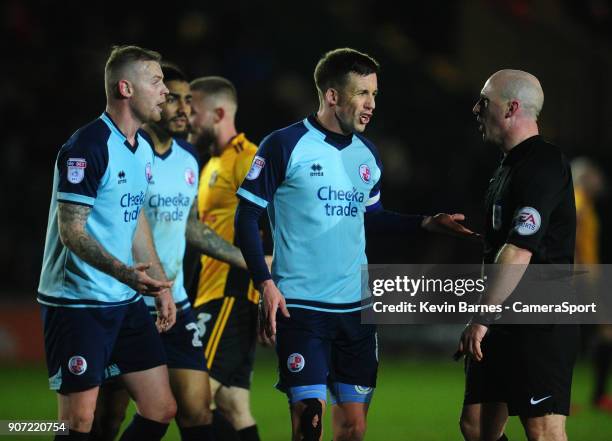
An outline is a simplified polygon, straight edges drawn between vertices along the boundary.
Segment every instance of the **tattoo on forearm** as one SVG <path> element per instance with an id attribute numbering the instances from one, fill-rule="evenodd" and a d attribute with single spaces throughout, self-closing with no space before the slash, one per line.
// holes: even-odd
<path id="1" fill-rule="evenodd" d="M 214 258 L 230 264 L 237 267 L 246 268 L 246 265 L 240 249 L 225 240 L 209 227 L 197 219 L 195 204 L 192 207 L 188 221 L 186 234 L 188 242 L 202 253 Z"/>
<path id="2" fill-rule="evenodd" d="M 58 203 L 58 224 L 60 237 L 65 246 L 67 247 L 80 258 L 92 266 L 104 272 L 129 285 L 135 282 L 136 276 L 131 268 L 127 266 L 107 252 L 97 241 L 87 234 L 85 230 L 85 225 L 88 217 L 91 211 L 91 207 L 67 203 Z"/>

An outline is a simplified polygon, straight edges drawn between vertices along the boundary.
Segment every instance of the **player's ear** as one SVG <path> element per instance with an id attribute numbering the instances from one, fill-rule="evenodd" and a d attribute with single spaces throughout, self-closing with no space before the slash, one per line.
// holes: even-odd
<path id="1" fill-rule="evenodd" d="M 118 93 L 121 98 L 127 98 L 131 97 L 133 93 L 133 89 L 131 83 L 127 80 L 123 79 L 118 81 L 117 85 L 117 89 Z"/>
<path id="2" fill-rule="evenodd" d="M 325 101 L 330 105 L 334 106 L 338 104 L 339 96 L 339 94 L 337 90 L 333 88 L 328 88 L 325 93 Z"/>
<path id="3" fill-rule="evenodd" d="M 214 109 L 214 122 L 217 123 L 219 122 L 225 117 L 226 113 L 225 109 L 221 107 L 219 107 Z"/>
<path id="4" fill-rule="evenodd" d="M 505 117 L 508 118 L 514 116 L 517 112 L 520 106 L 519 102 L 515 100 L 513 100 L 508 103 L 508 106 Z"/>

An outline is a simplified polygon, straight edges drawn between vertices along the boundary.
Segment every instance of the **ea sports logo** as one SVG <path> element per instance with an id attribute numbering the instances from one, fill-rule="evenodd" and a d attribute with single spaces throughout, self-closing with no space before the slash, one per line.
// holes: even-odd
<path id="1" fill-rule="evenodd" d="M 365 164 L 362 164 L 359 168 L 359 174 L 361 178 L 365 183 L 369 183 L 371 179 L 371 172 L 369 166 Z"/>
<path id="2" fill-rule="evenodd" d="M 290 372 L 295 373 L 299 372 L 304 368 L 305 364 L 305 360 L 303 356 L 301 354 L 297 353 L 293 353 L 288 357 L 287 362 L 287 368 L 288 368 Z"/>
<path id="3" fill-rule="evenodd" d="M 191 186 L 193 186 L 194 185 L 196 180 L 194 171 L 190 168 L 187 168 L 185 171 L 184 175 L 186 183 Z"/>
<path id="4" fill-rule="evenodd" d="M 84 357 L 77 355 L 70 358 L 68 362 L 68 368 L 71 373 L 78 376 L 84 374 L 87 369 L 87 363 Z"/>
<path id="5" fill-rule="evenodd" d="M 517 211 L 514 220 L 514 228 L 517 233 L 521 235 L 532 235 L 536 233 L 539 229 L 541 225 L 541 217 L 539 213 L 535 208 L 531 207 L 524 207 Z"/>

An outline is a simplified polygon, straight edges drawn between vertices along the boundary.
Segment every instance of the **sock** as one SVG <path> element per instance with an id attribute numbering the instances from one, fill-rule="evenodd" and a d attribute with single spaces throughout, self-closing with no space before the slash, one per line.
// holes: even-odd
<path id="1" fill-rule="evenodd" d="M 501 434 L 503 435 L 497 440 L 500 441 L 508 441 L 508 439 L 505 434 Z"/>
<path id="2" fill-rule="evenodd" d="M 214 439 L 218 440 L 229 441 L 240 441 L 240 437 L 231 424 L 222 414 L 217 408 L 213 412 L 213 427 Z"/>
<path id="3" fill-rule="evenodd" d="M 132 421 L 120 437 L 120 441 L 141 441 L 145 440 L 150 441 L 159 441 L 165 434 L 169 425 L 169 424 L 154 421 L 147 419 L 136 413 Z"/>
<path id="4" fill-rule="evenodd" d="M 59 441 L 87 441 L 89 438 L 90 433 L 79 432 L 69 429 L 69 432 L 67 436 L 65 435 L 59 435 L 59 434 L 55 436 L 54 440 Z"/>
<path id="5" fill-rule="evenodd" d="M 242 429 L 237 432 L 239 437 L 240 441 L 260 441 L 260 439 L 258 433 L 257 426 L 256 424 L 249 427 Z"/>
<path id="6" fill-rule="evenodd" d="M 212 424 L 208 425 L 197 426 L 191 427 L 179 427 L 179 429 L 182 441 L 215 441 Z"/>

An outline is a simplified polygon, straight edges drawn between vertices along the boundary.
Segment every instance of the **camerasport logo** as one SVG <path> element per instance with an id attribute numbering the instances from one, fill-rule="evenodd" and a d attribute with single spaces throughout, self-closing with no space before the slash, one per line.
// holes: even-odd
<path id="1" fill-rule="evenodd" d="M 81 182 L 84 178 L 84 172 L 86 168 L 87 164 L 86 160 L 83 158 L 69 158 L 67 161 L 67 178 L 69 182 L 73 184 L 77 184 Z"/>
<path id="2" fill-rule="evenodd" d="M 184 173 L 184 177 L 187 184 L 191 186 L 195 185 L 196 180 L 196 176 L 194 171 L 190 168 L 186 168 Z"/>
<path id="3" fill-rule="evenodd" d="M 81 355 L 77 355 L 70 358 L 68 362 L 68 368 L 71 373 L 78 376 L 84 374 L 87 369 L 87 363 L 84 357 L 80 356 Z"/>
<path id="4" fill-rule="evenodd" d="M 366 164 L 362 164 L 359 168 L 359 174 L 364 183 L 369 183 L 371 179 L 371 172 L 369 166 Z"/>
<path id="5" fill-rule="evenodd" d="M 541 225 L 541 217 L 539 213 L 535 208 L 531 207 L 524 207 L 516 211 L 517 213 L 514 219 L 514 229 L 518 234 L 526 236 L 535 234 L 539 229 Z"/>
<path id="6" fill-rule="evenodd" d="M 294 353 L 290 355 L 289 356 L 287 360 L 287 368 L 288 368 L 290 372 L 295 373 L 299 372 L 304 368 L 305 364 L 305 360 L 303 356 L 299 353 Z"/>

